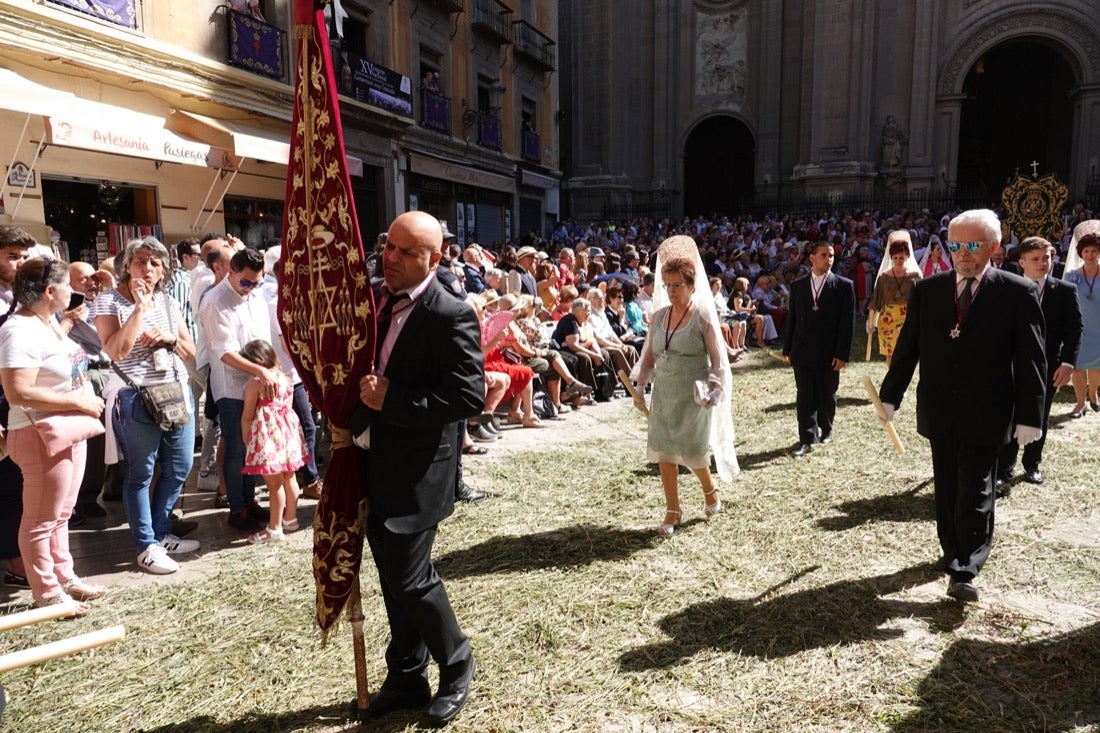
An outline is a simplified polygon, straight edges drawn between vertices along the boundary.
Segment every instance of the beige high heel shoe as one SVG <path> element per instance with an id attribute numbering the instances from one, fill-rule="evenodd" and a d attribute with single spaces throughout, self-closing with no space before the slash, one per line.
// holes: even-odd
<path id="1" fill-rule="evenodd" d="M 708 520 L 719 514 L 722 510 L 722 503 L 718 495 L 720 490 L 716 488 L 704 493 L 704 498 L 705 502 L 704 513 Z M 715 498 L 711 502 L 711 497 Z"/>
<path id="2" fill-rule="evenodd" d="M 665 519 L 666 521 L 657 527 L 656 531 L 659 536 L 669 536 L 674 533 L 675 528 L 680 522 L 682 513 L 681 510 L 672 510 L 666 508 Z M 671 523 L 667 521 L 671 515 L 673 520 Z"/>

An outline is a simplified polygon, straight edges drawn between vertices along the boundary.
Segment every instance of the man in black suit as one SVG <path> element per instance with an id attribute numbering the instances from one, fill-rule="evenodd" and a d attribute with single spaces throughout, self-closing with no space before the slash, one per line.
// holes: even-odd
<path id="1" fill-rule="evenodd" d="M 820 241 L 810 245 L 809 258 L 812 269 L 810 275 L 795 280 L 792 285 L 783 346 L 783 354 L 787 363 L 793 366 L 795 380 L 799 444 L 792 455 L 799 458 L 808 454 L 816 443 L 831 442 L 840 372 L 850 359 L 854 325 L 855 293 L 852 281 L 832 272 L 835 251 L 830 242 Z"/>
<path id="2" fill-rule="evenodd" d="M 1023 448 L 1024 481 L 1040 485 L 1045 480 L 1039 468 L 1049 422 L 1049 417 L 1054 396 L 1058 388 L 1069 383 L 1078 356 L 1083 328 L 1082 316 L 1075 284 L 1050 277 L 1054 248 L 1048 240 L 1040 237 L 1028 237 L 1019 244 L 1019 263 L 1026 278 L 1036 283 L 1039 289 L 1039 297 L 1045 323 L 1044 333 L 1047 368 L 1047 386 L 1042 419 L 1042 436 Z M 1009 494 L 1019 446 L 1014 437 L 1003 448 L 999 457 L 997 488 L 999 496 Z"/>
<path id="3" fill-rule="evenodd" d="M 428 707 L 427 723 L 439 726 L 451 721 L 465 704 L 476 666 L 467 637 L 461 632 L 444 588 L 430 557 L 438 523 L 453 512 L 458 447 L 456 439 L 458 423 L 481 412 L 484 405 L 484 360 L 480 345 L 480 329 L 473 309 L 444 290 L 434 275 L 441 256 L 442 234 L 439 221 L 425 212 L 404 213 L 391 224 L 382 256 L 384 284 L 377 297 L 378 309 L 377 357 L 373 373 L 360 379 L 360 404 L 350 424 L 357 445 L 366 449 L 366 492 L 369 502 L 366 536 L 378 573 L 391 633 L 386 655 L 388 675 L 368 708 L 372 718 L 395 710 Z M 439 688 L 433 699 L 426 674 L 430 656 L 439 666 Z"/>
<path id="4" fill-rule="evenodd" d="M 933 464 L 937 527 L 944 570 L 950 576 L 947 595 L 964 602 L 976 602 L 979 596 L 973 581 L 988 557 L 991 546 L 994 514 L 994 478 L 999 451 L 1008 441 L 1015 420 L 1018 443 L 1025 445 L 1041 436 L 1046 364 L 1042 332 L 1043 320 L 1035 284 L 990 266 L 990 256 L 1000 243 L 1000 222 L 992 210 L 965 211 L 950 221 L 947 246 L 955 269 L 916 282 L 889 370 L 879 391 L 888 418 L 901 401 L 919 362 L 921 371 L 916 408 L 918 432 L 929 440 Z"/>

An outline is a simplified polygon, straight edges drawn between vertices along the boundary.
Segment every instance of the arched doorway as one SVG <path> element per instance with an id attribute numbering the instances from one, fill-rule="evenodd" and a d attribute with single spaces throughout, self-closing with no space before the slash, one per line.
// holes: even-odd
<path id="1" fill-rule="evenodd" d="M 998 200 L 1006 182 L 1018 172 L 1030 174 L 1032 161 L 1037 161 L 1040 175 L 1055 172 L 1064 183 L 1070 181 L 1071 170 L 1070 151 L 1072 135 L 1073 105 L 1069 93 L 1075 84 L 1072 69 L 1064 57 L 1051 46 L 1035 40 L 1017 40 L 1000 44 L 983 55 L 968 71 L 962 88 L 967 97 L 963 103 L 960 124 L 957 181 L 959 188 L 981 186 L 991 200 Z"/>
<path id="2" fill-rule="evenodd" d="M 715 116 L 702 121 L 691 131 L 685 146 L 685 168 L 684 213 L 689 216 L 708 215 L 712 212 L 734 215 L 739 200 L 752 194 L 754 177 L 755 147 L 752 134 L 744 123 L 729 116 Z"/>

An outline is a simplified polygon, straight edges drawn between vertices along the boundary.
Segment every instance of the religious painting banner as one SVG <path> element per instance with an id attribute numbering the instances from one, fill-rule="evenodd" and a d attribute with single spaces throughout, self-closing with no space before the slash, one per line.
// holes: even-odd
<path id="1" fill-rule="evenodd" d="M 67 7 L 111 23 L 132 29 L 137 29 L 137 14 L 136 10 L 137 0 L 48 0 L 51 4 Z"/>
<path id="2" fill-rule="evenodd" d="M 283 39 L 286 34 L 283 30 L 247 15 L 227 8 L 229 57 L 228 62 L 232 65 L 247 69 L 253 72 L 276 79 L 282 80 L 285 74 L 284 47 Z"/>

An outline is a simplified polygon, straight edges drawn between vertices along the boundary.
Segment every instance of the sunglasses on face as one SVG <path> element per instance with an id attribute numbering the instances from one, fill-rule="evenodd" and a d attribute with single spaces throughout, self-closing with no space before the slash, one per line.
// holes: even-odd
<path id="1" fill-rule="evenodd" d="M 262 285 L 262 281 L 254 281 L 247 279 L 243 278 L 239 280 L 240 287 L 244 289 L 250 289 Z"/>
<path id="2" fill-rule="evenodd" d="M 964 246 L 969 253 L 977 253 L 981 248 L 984 242 L 977 241 L 969 241 L 964 243 L 958 242 L 948 242 L 947 245 L 948 250 L 952 253 L 958 253 Z"/>

